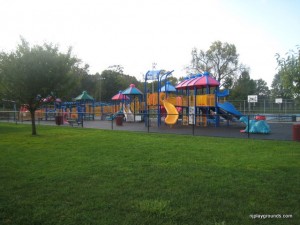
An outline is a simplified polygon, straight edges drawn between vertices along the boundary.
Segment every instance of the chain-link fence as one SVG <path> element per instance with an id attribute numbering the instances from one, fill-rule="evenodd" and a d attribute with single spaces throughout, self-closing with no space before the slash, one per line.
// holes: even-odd
<path id="1" fill-rule="evenodd" d="M 259 99 L 258 102 L 254 103 L 250 103 L 246 100 L 230 100 L 230 101 L 236 108 L 238 110 L 244 114 L 295 114 L 300 114 L 300 103 L 295 100 L 287 99 L 282 99 L 281 103 L 277 103 L 273 100 L 265 100 Z"/>
<path id="2" fill-rule="evenodd" d="M 219 137 L 246 138 L 280 140 L 294 140 L 294 133 L 299 131 L 294 131 L 294 125 L 300 122 L 300 114 L 285 115 L 275 114 L 266 114 L 262 115 L 252 114 L 247 114 L 236 116 L 229 114 L 209 115 L 203 114 L 199 115 L 191 114 L 179 114 L 174 124 L 169 124 L 165 123 L 167 116 L 176 116 L 178 115 L 150 113 L 139 113 L 132 115 L 124 115 L 110 114 L 92 117 L 83 113 L 77 114 L 72 113 L 72 117 L 67 113 L 53 113 L 53 115 L 40 114 L 35 115 L 36 125 L 57 125 L 90 128 L 116 130 L 123 130 L 153 133 L 167 133 L 189 135 Z M 13 111 L 0 111 L 0 121 L 19 123 L 31 123 L 31 117 L 23 112 Z M 269 126 L 270 132 L 265 132 L 265 130 L 258 130 L 252 126 L 258 126 L 259 124 L 265 126 Z M 239 120 L 242 116 L 247 117 L 243 121 Z M 265 129 L 265 127 L 260 128 L 258 129 Z"/>

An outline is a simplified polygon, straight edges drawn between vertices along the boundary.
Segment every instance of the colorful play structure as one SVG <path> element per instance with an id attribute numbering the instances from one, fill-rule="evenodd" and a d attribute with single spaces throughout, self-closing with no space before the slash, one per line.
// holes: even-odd
<path id="1" fill-rule="evenodd" d="M 144 77 L 144 92 L 140 91 L 133 83 L 124 91 L 120 91 L 112 97 L 113 104 L 108 104 L 99 102 L 95 102 L 94 98 L 85 91 L 70 102 L 66 102 L 56 101 L 54 105 L 47 105 L 41 109 L 41 115 L 44 114 L 46 120 L 52 116 L 62 115 L 63 119 L 63 124 L 73 121 L 94 120 L 96 116 L 104 120 L 114 120 L 121 114 L 126 122 L 139 122 L 144 121 L 146 126 L 153 125 L 153 120 L 158 127 L 164 124 L 171 126 L 177 124 L 185 126 L 192 125 L 205 127 L 211 125 L 219 127 L 221 123 L 227 123 L 228 126 L 231 121 L 240 121 L 246 124 L 246 129 L 240 132 L 263 133 L 269 133 L 270 130 L 266 121 L 261 118 L 258 120 L 250 120 L 245 118 L 226 98 L 229 94 L 228 90 L 219 91 L 220 83 L 207 72 L 189 76 L 175 86 L 170 83 L 168 79 L 172 75 L 173 71 L 157 70 L 148 70 Z M 25 115 L 22 109 L 20 113 Z"/>
<path id="2" fill-rule="evenodd" d="M 231 103 L 224 101 L 230 92 L 226 90 L 220 93 L 219 88 L 220 83 L 212 77 L 207 72 L 188 77 L 173 88 L 167 81 L 167 77 L 172 74 L 173 71 L 167 72 L 163 72 L 159 70 L 154 71 L 147 71 L 145 78 L 145 88 L 146 90 L 147 81 L 151 81 L 155 80 L 158 81 L 157 93 L 147 93 L 146 104 L 150 114 L 155 110 L 158 116 L 157 121 L 158 126 L 161 124 L 163 112 L 166 109 L 167 114 L 163 121 L 167 124 L 170 125 L 177 123 L 179 119 L 182 120 L 182 125 L 189 125 L 193 124 L 197 126 L 206 126 L 212 122 L 215 126 L 220 126 L 220 117 L 229 121 L 235 118 L 239 119 L 242 114 L 238 111 L 235 108 Z M 165 82 L 165 86 L 161 85 Z"/>
<path id="3" fill-rule="evenodd" d="M 164 123 L 168 125 L 176 124 L 180 119 L 182 125 L 187 125 L 206 126 L 209 124 L 214 124 L 214 126 L 219 127 L 221 121 L 225 121 L 229 126 L 229 122 L 235 120 L 245 122 L 242 118 L 242 113 L 237 110 L 230 102 L 226 101 L 226 98 L 229 94 L 229 90 L 220 91 L 219 89 L 220 83 L 206 72 L 202 74 L 191 75 L 174 87 L 167 81 L 168 77 L 172 74 L 173 71 L 155 70 L 147 72 L 145 76 L 145 93 L 147 93 L 145 100 L 147 110 L 146 113 L 157 115 L 157 124 L 159 127 L 164 116 Z M 269 127 L 265 120 L 261 119 L 259 121 L 253 120 L 248 124 L 245 125 L 249 126 L 242 132 L 263 133 L 270 133 Z M 157 81 L 157 92 L 149 93 L 147 86 L 148 81 Z M 165 86 L 161 86 L 164 82 Z"/>

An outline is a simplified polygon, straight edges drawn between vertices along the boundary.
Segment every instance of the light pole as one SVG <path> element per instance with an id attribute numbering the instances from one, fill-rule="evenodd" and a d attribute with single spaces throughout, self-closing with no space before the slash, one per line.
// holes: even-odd
<path id="1" fill-rule="evenodd" d="M 100 85 L 99 90 L 99 102 L 101 102 L 102 90 L 102 80 L 106 80 L 105 79 L 103 76 L 102 78 L 100 74 L 99 81 L 99 87 Z"/>
<path id="2" fill-rule="evenodd" d="M 153 62 L 152 65 L 152 70 L 155 70 L 156 68 L 157 63 Z M 152 93 L 154 93 L 154 79 L 152 82 Z"/>

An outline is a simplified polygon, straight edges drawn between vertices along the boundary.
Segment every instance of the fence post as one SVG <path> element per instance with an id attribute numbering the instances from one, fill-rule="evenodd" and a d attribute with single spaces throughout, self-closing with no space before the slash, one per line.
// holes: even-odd
<path id="1" fill-rule="evenodd" d="M 250 137 L 250 131 L 249 133 L 250 127 L 250 116 L 248 113 L 248 123 L 247 130 L 247 134 L 248 140 Z"/>
<path id="2" fill-rule="evenodd" d="M 195 114 L 192 114 L 193 116 L 192 131 L 192 135 L 194 136 L 195 128 Z"/>
<path id="3" fill-rule="evenodd" d="M 15 113 L 15 118 L 16 126 L 18 123 L 18 117 L 17 116 L 19 115 L 18 111 L 15 110 L 14 115 Z"/>
<path id="4" fill-rule="evenodd" d="M 149 107 L 148 105 L 147 116 L 147 131 L 149 134 L 149 131 L 150 129 L 149 130 L 150 124 L 149 118 L 150 120 L 149 111 Z"/>

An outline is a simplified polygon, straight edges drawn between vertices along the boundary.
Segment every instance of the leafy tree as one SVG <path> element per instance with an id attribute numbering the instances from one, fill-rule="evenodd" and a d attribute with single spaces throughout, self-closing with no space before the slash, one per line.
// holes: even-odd
<path id="1" fill-rule="evenodd" d="M 51 44 L 46 43 L 41 46 L 37 45 L 32 47 L 23 39 L 21 39 L 21 44 L 18 45 L 15 51 L 9 53 L 1 52 L 0 57 L 0 73 L 2 88 L 6 96 L 17 101 L 21 104 L 26 104 L 31 115 L 32 127 L 32 135 L 36 135 L 35 116 L 35 111 L 43 104 L 44 100 L 49 94 L 54 93 L 58 96 L 64 96 L 65 93 L 69 91 L 70 87 L 74 86 L 75 80 L 73 75 L 80 69 L 80 60 L 72 56 L 71 48 L 65 53 L 60 53 L 58 47 Z M 47 98 L 53 100 L 53 94 L 51 98 Z"/>
<path id="2" fill-rule="evenodd" d="M 89 74 L 87 70 L 89 68 L 85 65 L 84 69 L 78 70 L 76 74 L 78 85 L 74 88 L 68 93 L 69 99 L 73 98 L 82 93 L 82 91 L 86 91 L 92 96 L 93 96 L 96 101 L 111 101 L 111 97 L 120 91 L 126 89 L 132 82 L 139 88 L 143 91 L 143 86 L 135 77 L 131 76 L 121 73 L 117 72 L 114 70 L 104 70 L 100 75 L 99 73 L 93 74 Z"/>
<path id="3" fill-rule="evenodd" d="M 264 99 L 269 97 L 270 93 L 270 91 L 267 85 L 267 82 L 262 79 L 257 79 L 259 80 L 255 80 L 255 84 L 256 88 L 255 94 L 257 94 L 260 98 L 264 98 Z"/>
<path id="4" fill-rule="evenodd" d="M 69 101 L 76 97 L 82 93 L 82 91 L 88 91 L 89 95 L 90 94 L 92 93 L 90 91 L 95 84 L 89 77 L 90 77 L 89 72 L 88 74 L 89 65 L 86 64 L 82 67 L 77 67 L 73 69 L 73 73 L 74 85 L 65 93 L 64 98 L 67 101 Z"/>
<path id="5" fill-rule="evenodd" d="M 198 51 L 195 47 L 192 51 L 192 59 L 191 63 L 192 63 L 190 70 L 192 69 L 193 73 L 197 73 L 201 72 L 206 71 L 210 72 L 223 86 L 228 86 L 232 85 L 234 79 L 237 75 L 235 74 L 240 70 L 241 66 L 239 64 L 238 59 L 239 55 L 237 53 L 236 48 L 234 44 L 224 43 L 220 41 L 214 41 L 210 47 L 207 51 L 200 50 Z"/>
<path id="6" fill-rule="evenodd" d="M 170 76 L 169 78 L 168 76 L 168 81 L 174 86 L 176 86 L 178 83 L 178 79 L 176 77 L 172 76 Z"/>
<path id="7" fill-rule="evenodd" d="M 117 65 L 119 64 L 115 65 L 112 65 L 108 67 L 108 70 L 111 70 L 121 74 L 123 74 L 124 71 L 124 67 L 121 65 Z"/>
<path id="8" fill-rule="evenodd" d="M 178 78 L 178 83 L 183 81 L 187 78 L 182 76 Z"/>
<path id="9" fill-rule="evenodd" d="M 233 86 L 235 78 L 233 77 L 226 77 L 223 82 L 223 85 L 224 89 L 231 89 Z"/>
<path id="10" fill-rule="evenodd" d="M 288 56 L 285 58 L 281 57 L 280 54 L 276 54 L 277 64 L 278 62 L 279 71 L 278 73 L 281 78 L 282 84 L 285 89 L 290 89 L 294 97 L 296 97 L 300 96 L 300 47 L 298 46 L 296 51 L 292 50 L 285 54 Z"/>
<path id="11" fill-rule="evenodd" d="M 256 82 L 252 79 L 251 79 L 248 71 L 246 70 L 244 71 L 243 71 L 235 83 L 229 97 L 230 99 L 235 100 L 247 99 L 247 96 L 250 95 L 256 94 Z"/>
<path id="12" fill-rule="evenodd" d="M 271 95 L 273 99 L 277 98 L 281 98 L 292 99 L 293 97 L 293 95 L 291 89 L 287 88 L 284 87 L 281 74 L 279 73 L 277 73 L 274 77 L 272 83 L 271 88 Z"/>
<path id="13" fill-rule="evenodd" d="M 101 95 L 101 100 L 104 101 L 110 101 L 113 96 L 119 92 L 117 91 L 124 90 L 129 87 L 130 84 L 134 83 L 138 89 L 142 90 L 143 86 L 140 82 L 139 83 L 135 77 L 127 75 L 111 70 L 104 70 L 101 74 L 100 79 L 101 83 L 100 87 Z"/>
<path id="14" fill-rule="evenodd" d="M 77 82 L 77 85 L 68 92 L 68 99 L 71 99 L 79 95 L 84 91 L 86 91 L 96 100 L 100 100 L 101 96 L 100 88 L 101 84 L 101 75 L 98 73 L 94 74 L 89 74 L 87 70 L 88 68 L 86 65 L 85 68 L 80 70 L 75 74 Z"/>
<path id="15" fill-rule="evenodd" d="M 210 70 L 210 66 L 209 59 L 207 52 L 203 51 L 204 50 L 199 50 L 199 53 L 197 49 L 198 48 L 194 48 L 191 53 L 192 55 L 192 62 L 191 60 L 192 65 L 191 66 L 186 69 L 188 69 L 188 73 L 196 74 L 199 73 L 203 73 L 204 71 L 208 71 Z"/>
<path id="16" fill-rule="evenodd" d="M 101 99 L 101 79 L 102 79 L 100 74 L 97 72 L 96 74 L 92 75 L 94 83 L 94 88 L 96 88 L 92 91 L 90 91 L 91 95 L 98 101 L 102 100 Z"/>

